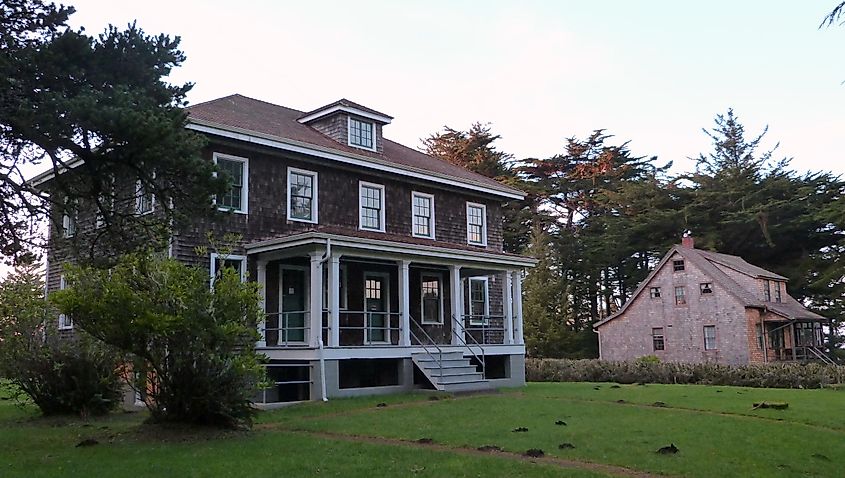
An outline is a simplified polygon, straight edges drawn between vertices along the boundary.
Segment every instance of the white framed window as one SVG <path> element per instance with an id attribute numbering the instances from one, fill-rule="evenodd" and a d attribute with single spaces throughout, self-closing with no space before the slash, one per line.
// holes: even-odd
<path id="1" fill-rule="evenodd" d="M 653 351 L 660 351 L 665 350 L 665 344 L 664 331 L 663 327 L 652 327 L 652 333 Z"/>
<path id="2" fill-rule="evenodd" d="M 375 136 L 376 129 L 375 127 L 375 123 L 366 121 L 350 116 L 348 118 L 348 145 L 376 151 Z"/>
<path id="3" fill-rule="evenodd" d="M 66 238 L 70 238 L 76 235 L 77 231 L 77 222 L 78 224 L 77 215 L 77 209 L 74 201 L 69 201 L 66 205 L 62 220 L 62 224 L 63 236 Z"/>
<path id="4" fill-rule="evenodd" d="M 716 337 L 716 327 L 713 325 L 703 326 L 704 340 L 704 346 L 705 350 L 714 350 L 717 348 Z"/>
<path id="5" fill-rule="evenodd" d="M 215 198 L 215 202 L 220 210 L 243 214 L 248 214 L 248 202 L 249 189 L 248 185 L 249 175 L 249 162 L 248 158 L 241 157 L 215 152 L 213 155 L 213 161 L 217 165 L 219 172 L 227 175 L 230 180 L 229 190 L 220 196 Z M 219 173 L 215 172 L 215 176 Z"/>
<path id="6" fill-rule="evenodd" d="M 678 306 L 686 305 L 687 301 L 685 295 L 685 287 L 681 286 L 676 286 L 674 289 L 675 301 L 675 305 Z"/>
<path id="7" fill-rule="evenodd" d="M 144 215 L 153 212 L 155 205 L 155 197 L 146 184 L 140 179 L 136 181 L 135 190 L 135 209 L 137 214 Z"/>
<path id="8" fill-rule="evenodd" d="M 73 329 L 73 323 L 71 318 L 64 314 L 60 314 L 58 318 L 58 330 L 69 330 Z M 59 285 L 59 290 L 63 290 L 67 287 L 65 276 L 61 274 Z"/>
<path id="9" fill-rule="evenodd" d="M 240 255 L 223 255 L 216 253 L 211 253 L 210 258 L 210 276 L 212 285 L 217 278 L 222 274 L 222 270 L 227 267 L 235 269 L 239 274 L 242 282 L 246 282 L 247 266 L 247 260 L 246 256 Z"/>
<path id="10" fill-rule="evenodd" d="M 782 301 L 782 295 L 781 282 L 777 281 L 779 282 L 775 282 L 775 302 L 777 303 L 781 303 Z"/>
<path id="11" fill-rule="evenodd" d="M 339 273 L 339 308 L 342 310 L 348 310 L 348 273 L 346 264 L 340 264 L 338 269 Z M 323 306 L 324 310 L 328 310 L 329 302 L 329 296 L 328 294 L 329 290 L 328 271 L 329 267 L 323 267 Z"/>
<path id="12" fill-rule="evenodd" d="M 489 318 L 489 298 L 488 277 L 484 276 L 480 277 L 472 277 L 468 278 L 468 300 L 466 301 L 469 318 L 469 322 L 471 326 L 487 325 Z"/>
<path id="13" fill-rule="evenodd" d="M 422 272 L 420 276 L 421 292 L 421 320 L 422 324 L 443 324 L 443 296 L 442 292 L 443 284 L 443 278 L 442 274 L 427 272 Z"/>
<path id="14" fill-rule="evenodd" d="M 485 246 L 487 245 L 486 216 L 486 206 L 482 204 L 468 202 L 466 206 L 467 222 L 467 240 L 468 244 Z"/>
<path id="15" fill-rule="evenodd" d="M 435 238 L 435 213 L 434 208 L 435 204 L 434 195 L 414 191 L 411 196 L 412 214 L 412 236 L 433 239 Z"/>
<path id="16" fill-rule="evenodd" d="M 385 232 L 385 189 L 383 185 L 375 184 L 361 181 L 359 184 L 359 229 L 366 230 Z"/>
<path id="17" fill-rule="evenodd" d="M 318 223 L 318 174 L 315 172 L 289 167 L 287 170 L 287 220 L 294 221 L 312 223 Z"/>
<path id="18" fill-rule="evenodd" d="M 652 299 L 661 298 L 661 288 L 659 287 L 651 287 L 650 290 L 650 296 Z"/>

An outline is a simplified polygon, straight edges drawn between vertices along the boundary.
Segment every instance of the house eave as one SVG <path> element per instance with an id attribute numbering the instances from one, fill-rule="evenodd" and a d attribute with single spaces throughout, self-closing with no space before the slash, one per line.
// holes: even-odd
<path id="1" fill-rule="evenodd" d="M 454 261 L 468 261 L 493 265 L 521 268 L 527 268 L 534 267 L 538 261 L 534 258 L 492 253 L 481 251 L 472 251 L 405 243 L 318 232 L 307 232 L 289 236 L 256 242 L 244 246 L 248 255 L 260 254 L 312 244 L 323 244 L 330 240 L 333 248 L 346 247 L 353 249 L 364 250 L 389 254 L 410 254 Z"/>
<path id="2" fill-rule="evenodd" d="M 399 175 L 421 179 L 441 184 L 470 190 L 503 198 L 520 200 L 524 199 L 524 194 L 491 187 L 468 180 L 456 180 L 451 177 L 408 166 L 397 166 L 386 161 L 366 156 L 343 152 L 289 139 L 194 118 L 190 118 L 186 127 L 194 131 L 269 147 L 285 151 L 303 154 L 368 168 Z"/>
<path id="3" fill-rule="evenodd" d="M 303 124 L 322 118 L 337 112 L 344 112 L 375 121 L 384 124 L 391 124 L 392 118 L 388 116 L 376 114 L 356 108 L 342 105 L 337 105 L 323 110 L 319 110 L 306 116 L 301 117 L 297 121 Z"/>

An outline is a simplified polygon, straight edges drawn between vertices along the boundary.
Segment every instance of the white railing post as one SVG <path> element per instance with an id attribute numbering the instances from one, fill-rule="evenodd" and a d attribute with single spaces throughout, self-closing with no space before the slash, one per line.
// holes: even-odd
<path id="1" fill-rule="evenodd" d="M 313 347 L 319 347 L 322 336 L 322 299 L 323 295 L 322 286 L 322 251 L 310 252 L 310 287 L 309 310 L 309 322 L 310 326 L 309 331 L 309 345 Z"/>
<path id="2" fill-rule="evenodd" d="M 329 295 L 329 318 L 330 324 L 329 347 L 336 347 L 340 345 L 339 317 L 340 311 L 340 255 L 334 254 L 329 259 L 328 279 Z"/>
<path id="3" fill-rule="evenodd" d="M 514 315 L 514 342 L 521 345 L 524 344 L 523 323 L 522 296 L 522 275 L 521 271 L 512 271 L 513 291 Z"/>
<path id="4" fill-rule="evenodd" d="M 409 271 L 410 261 L 404 260 L 399 260 L 398 265 L 399 300 L 400 306 L 400 341 L 399 345 L 404 346 L 411 346 L 410 333 L 410 294 Z"/>
<path id="5" fill-rule="evenodd" d="M 450 295 L 452 322 L 451 345 L 460 345 L 460 334 L 463 329 L 463 325 L 461 322 L 463 319 L 463 308 L 462 303 L 463 295 L 463 291 L 460 274 L 461 266 L 457 265 L 449 265 L 450 283 Z"/>
<path id="6" fill-rule="evenodd" d="M 513 331 L 513 320 L 514 298 L 511 271 L 506 271 L 504 274 L 504 301 L 503 305 L 504 317 L 504 333 L 503 343 L 507 345 L 512 344 L 514 340 Z"/>
<path id="7" fill-rule="evenodd" d="M 261 320 L 258 325 L 258 332 L 260 337 L 256 344 L 256 347 L 266 347 L 266 293 L 267 289 L 266 280 L 266 274 L 267 260 L 259 260 L 256 262 L 257 268 L 257 281 L 260 287 L 260 302 L 261 310 L 263 315 Z"/>

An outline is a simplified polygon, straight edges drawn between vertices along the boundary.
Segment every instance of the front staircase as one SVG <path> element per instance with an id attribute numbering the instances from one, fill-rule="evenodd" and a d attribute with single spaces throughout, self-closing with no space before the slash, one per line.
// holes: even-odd
<path id="1" fill-rule="evenodd" d="M 477 371 L 469 358 L 465 358 L 462 351 L 426 351 L 412 354 L 412 361 L 437 390 L 448 392 L 456 392 L 479 391 L 492 389 L 489 382 L 484 378 L 484 374 Z"/>

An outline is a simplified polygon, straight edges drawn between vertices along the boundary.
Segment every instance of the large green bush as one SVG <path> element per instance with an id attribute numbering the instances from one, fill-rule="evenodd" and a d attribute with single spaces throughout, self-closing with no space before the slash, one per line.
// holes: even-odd
<path id="1" fill-rule="evenodd" d="M 117 371 L 122 361 L 115 351 L 83 333 L 76 333 L 62 337 L 56 328 L 58 313 L 44 298 L 44 285 L 34 265 L 30 264 L 18 269 L 0 284 L 0 376 L 10 380 L 19 398 L 28 397 L 46 415 L 64 414 L 93 415 L 106 413 L 120 403 L 123 387 Z"/>
<path id="2" fill-rule="evenodd" d="M 528 381 L 549 382 L 571 382 L 582 381 L 593 382 L 691 384 L 727 385 L 751 387 L 794 388 L 818 388 L 836 384 L 845 383 L 845 367 L 818 363 L 776 363 L 751 365 L 689 364 L 641 360 L 626 362 L 613 362 L 597 360 L 529 359 L 526 362 L 526 376 Z"/>
<path id="3" fill-rule="evenodd" d="M 87 267 L 70 267 L 66 272 L 69 288 L 51 295 L 61 310 L 72 318 L 76 326 L 102 341 L 132 356 L 146 373 L 140 375 L 150 380 L 148 385 L 136 384 L 144 387 L 152 420 L 159 422 L 175 422 L 232 427 L 250 424 L 254 413 L 251 400 L 263 380 L 264 369 L 254 347 L 257 337 L 257 325 L 262 317 L 257 283 L 241 283 L 239 272 L 225 267 L 211 289 L 207 269 L 189 266 L 174 260 L 144 255 L 130 255 L 123 258 L 110 271 Z"/>

